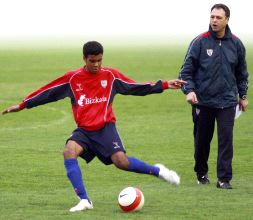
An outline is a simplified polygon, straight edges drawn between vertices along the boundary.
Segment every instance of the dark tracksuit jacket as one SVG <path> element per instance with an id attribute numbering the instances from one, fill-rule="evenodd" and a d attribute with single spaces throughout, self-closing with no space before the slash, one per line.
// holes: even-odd
<path id="1" fill-rule="evenodd" d="M 234 106 L 238 103 L 238 93 L 240 97 L 247 94 L 248 75 L 245 57 L 245 49 L 240 39 L 232 34 L 229 27 L 227 26 L 225 35 L 222 39 L 218 39 L 213 31 L 209 27 L 209 31 L 202 34 L 195 38 L 191 43 L 187 52 L 184 63 L 181 69 L 179 78 L 189 82 L 182 89 L 185 94 L 194 91 L 198 97 L 199 105 L 214 108 L 224 108 Z"/>

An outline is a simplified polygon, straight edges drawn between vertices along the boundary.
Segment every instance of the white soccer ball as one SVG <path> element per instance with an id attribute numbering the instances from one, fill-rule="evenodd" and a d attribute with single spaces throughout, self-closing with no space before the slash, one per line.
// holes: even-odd
<path id="1" fill-rule="evenodd" d="M 123 210 L 125 212 L 137 211 L 138 210 L 142 209 L 142 208 L 144 204 L 144 196 L 141 190 L 135 187 L 129 187 L 125 188 L 119 193 L 118 198 L 118 204 L 122 211 Z"/>

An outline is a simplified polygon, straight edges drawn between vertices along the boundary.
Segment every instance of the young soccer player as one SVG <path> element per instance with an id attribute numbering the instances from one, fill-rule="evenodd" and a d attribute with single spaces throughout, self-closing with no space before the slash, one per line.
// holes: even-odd
<path id="1" fill-rule="evenodd" d="M 86 66 L 68 72 L 62 76 L 35 91 L 29 95 L 18 105 L 11 106 L 3 111 L 2 114 L 17 112 L 26 108 L 31 108 L 68 97 L 70 98 L 74 117 L 77 127 L 73 132 L 71 136 L 67 139 L 64 151 L 64 163 L 67 175 L 77 195 L 80 199 L 79 203 L 70 209 L 71 212 L 92 209 L 93 205 L 87 194 L 82 178 L 82 173 L 78 164 L 77 158 L 81 157 L 88 163 L 95 157 L 105 164 L 108 165 L 113 163 L 118 168 L 127 171 L 152 175 L 160 178 L 172 184 L 178 185 L 180 182 L 180 178 L 175 171 L 170 170 L 163 165 L 159 164 L 153 166 L 142 161 L 134 157 L 127 156 L 122 142 L 115 125 L 116 119 L 112 110 L 113 97 L 117 94 L 142 96 L 154 93 L 160 93 L 167 89 L 178 89 L 187 82 L 181 80 L 177 80 L 164 81 L 160 80 L 155 83 L 138 83 L 127 77 L 115 69 L 102 67 L 103 51 L 102 45 L 99 42 L 91 41 L 84 44 L 83 49 L 83 58 Z"/>

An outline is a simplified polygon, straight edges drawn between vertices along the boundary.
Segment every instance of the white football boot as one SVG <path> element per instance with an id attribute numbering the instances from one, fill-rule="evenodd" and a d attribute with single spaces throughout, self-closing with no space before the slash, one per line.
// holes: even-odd
<path id="1" fill-rule="evenodd" d="M 170 170 L 163 165 L 161 164 L 155 164 L 154 166 L 158 167 L 159 168 L 160 168 L 159 174 L 159 178 L 160 178 L 170 183 L 171 184 L 175 185 L 179 185 L 180 183 L 180 178 L 176 172 L 172 170 Z"/>
<path id="2" fill-rule="evenodd" d="M 89 209 L 93 209 L 93 205 L 91 201 L 90 203 L 87 199 L 81 199 L 79 203 L 75 206 L 70 209 L 69 211 L 72 212 L 81 211 Z"/>

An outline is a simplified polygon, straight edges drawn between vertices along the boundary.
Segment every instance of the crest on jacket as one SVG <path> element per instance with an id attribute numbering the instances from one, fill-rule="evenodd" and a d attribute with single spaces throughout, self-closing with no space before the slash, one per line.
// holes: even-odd
<path id="1" fill-rule="evenodd" d="M 104 88 L 108 87 L 107 86 L 107 80 L 101 80 L 101 86 Z"/>
<path id="2" fill-rule="evenodd" d="M 213 49 L 207 49 L 207 54 L 208 56 L 212 56 L 213 52 Z"/>

